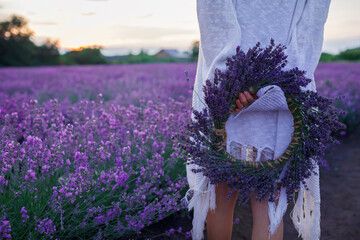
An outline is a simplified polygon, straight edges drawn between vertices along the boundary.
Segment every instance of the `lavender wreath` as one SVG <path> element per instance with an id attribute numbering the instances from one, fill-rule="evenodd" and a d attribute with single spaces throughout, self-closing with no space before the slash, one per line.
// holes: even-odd
<path id="1" fill-rule="evenodd" d="M 206 80 L 206 84 L 203 88 L 206 107 L 201 111 L 192 110 L 193 118 L 184 132 L 179 134 L 180 146 L 187 155 L 187 164 L 197 164 L 200 168 L 191 170 L 196 173 L 201 172 L 210 179 L 211 184 L 216 184 L 227 182 L 229 187 L 234 190 L 227 196 L 228 200 L 234 192 L 239 190 L 239 200 L 244 203 L 248 201 L 251 192 L 257 191 L 256 199 L 263 200 L 269 194 L 269 201 L 274 201 L 274 192 L 281 187 L 275 183 L 288 161 L 286 172 L 281 180 L 281 185 L 286 187 L 287 199 L 289 203 L 293 200 L 295 192 L 299 190 L 301 183 L 305 184 L 305 179 L 309 177 L 314 170 L 316 164 L 321 165 L 324 155 L 324 151 L 329 144 L 339 144 L 334 134 L 337 130 L 345 128 L 345 125 L 338 121 L 338 115 L 343 113 L 333 105 L 338 98 L 330 99 L 320 96 L 316 92 L 304 91 L 299 87 L 305 87 L 312 80 L 304 76 L 306 71 L 301 71 L 297 67 L 287 71 L 283 70 L 287 63 L 287 57 L 284 52 L 285 46 L 280 44 L 275 46 L 273 38 L 264 50 L 258 43 L 246 53 L 238 47 L 234 56 L 227 58 L 225 71 L 215 70 L 213 82 Z M 226 152 L 226 137 L 225 124 L 231 114 L 235 109 L 235 103 L 238 93 L 247 90 L 253 93 L 257 90 L 268 85 L 278 85 L 283 91 L 294 120 L 294 130 L 290 144 L 284 153 L 279 158 L 263 162 L 255 162 L 236 159 Z"/>

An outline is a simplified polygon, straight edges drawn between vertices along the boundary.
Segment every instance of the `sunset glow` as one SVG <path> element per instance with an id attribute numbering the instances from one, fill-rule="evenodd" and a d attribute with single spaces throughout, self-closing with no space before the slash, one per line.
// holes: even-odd
<path id="1" fill-rule="evenodd" d="M 81 46 L 73 48 L 69 48 L 70 51 L 80 51 L 84 49 L 91 48 L 89 49 L 100 48 L 100 49 L 104 47 L 102 45 L 98 45 L 94 44 L 95 45 Z"/>
<path id="2" fill-rule="evenodd" d="M 0 0 L 0 21 L 7 18 L 12 14 L 17 14 L 25 17 L 28 21 L 30 29 L 36 31 L 33 39 L 37 44 L 41 44 L 48 38 L 59 41 L 59 46 L 63 49 L 76 49 L 82 46 L 90 46 L 97 44 L 104 46 L 103 51 L 114 52 L 123 49 L 127 50 L 145 48 L 145 49 L 168 48 L 189 49 L 193 41 L 200 38 L 196 14 L 196 0 L 151 0 L 135 0 L 131 1 L 125 0 L 64 0 L 60 1 L 48 0 L 34 0 L 30 1 L 16 0 Z M 360 46 L 360 21 L 360 17 L 358 13 L 360 9 L 360 0 L 332 0 L 327 22 L 325 26 L 324 43 L 323 50 L 334 53 L 348 48 Z"/>

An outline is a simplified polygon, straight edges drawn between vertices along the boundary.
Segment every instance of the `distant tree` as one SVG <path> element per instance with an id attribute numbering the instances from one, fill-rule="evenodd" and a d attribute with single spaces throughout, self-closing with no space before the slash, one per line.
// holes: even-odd
<path id="1" fill-rule="evenodd" d="M 68 64 L 76 64 L 80 65 L 91 64 L 106 64 L 107 62 L 105 58 L 102 54 L 100 50 L 102 50 L 100 46 L 93 45 L 95 46 L 82 47 L 80 48 L 66 53 L 62 61 Z"/>
<path id="2" fill-rule="evenodd" d="M 32 36 L 34 32 L 33 31 L 29 29 L 27 19 L 26 21 L 24 17 L 16 15 L 11 15 L 10 20 L 6 21 L 0 23 L 0 38 L 3 39 L 7 40 L 12 39 L 19 40 L 28 39 Z"/>
<path id="3" fill-rule="evenodd" d="M 337 56 L 333 55 L 329 53 L 325 53 L 325 52 L 321 54 L 320 59 L 319 61 L 322 62 L 332 62 L 337 60 Z"/>
<path id="4" fill-rule="evenodd" d="M 34 65 L 34 57 L 36 54 L 36 46 L 30 39 L 34 32 L 28 28 L 27 21 L 22 16 L 12 15 L 9 20 L 0 23 L 0 66 L 13 66 Z"/>
<path id="5" fill-rule="evenodd" d="M 360 61 L 360 47 L 357 48 L 349 49 L 340 53 L 338 56 L 341 60 L 354 61 Z"/>
<path id="6" fill-rule="evenodd" d="M 58 65 L 60 60 L 60 56 L 58 48 L 59 42 L 57 41 L 53 41 L 49 39 L 47 39 L 45 43 L 37 48 L 37 57 L 38 65 Z"/>
<path id="7" fill-rule="evenodd" d="M 192 61 L 196 61 L 198 60 L 199 48 L 200 42 L 197 40 L 198 41 L 194 41 L 192 44 L 191 57 Z"/>

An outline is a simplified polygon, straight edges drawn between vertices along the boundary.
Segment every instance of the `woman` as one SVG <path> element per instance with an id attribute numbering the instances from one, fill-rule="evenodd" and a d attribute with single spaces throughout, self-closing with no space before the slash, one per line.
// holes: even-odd
<path id="1" fill-rule="evenodd" d="M 330 0 L 275 0 L 271 1 L 253 0 L 197 0 L 197 13 L 201 37 L 198 63 L 193 98 L 193 109 L 198 110 L 204 109 L 202 87 L 207 79 L 212 80 L 215 69 L 225 70 L 225 64 L 226 58 L 235 54 L 235 49 L 239 45 L 245 52 L 259 42 L 264 46 L 268 45 L 272 37 L 276 44 L 284 44 L 287 48 L 285 52 L 288 56 L 287 69 L 295 67 L 306 71 L 306 76 L 313 80 L 305 89 L 315 91 L 314 72 L 320 56 L 322 47 L 324 26 L 328 12 Z M 193 164 L 187 166 L 187 176 L 190 188 L 193 194 L 188 206 L 189 211 L 194 207 L 193 231 L 193 239 L 202 239 L 204 224 L 206 220 L 208 239 L 231 239 L 233 215 L 237 194 L 233 194 L 230 200 L 225 199 L 230 190 L 226 188 L 227 182 L 216 186 L 210 184 L 209 180 L 200 173 L 195 174 L 190 170 L 199 167 Z M 269 150 L 273 158 L 281 155 L 287 146 L 287 141 L 292 132 L 291 120 L 288 112 L 281 111 L 269 113 L 259 112 L 254 116 L 255 109 L 251 114 L 247 116 L 253 127 L 241 128 L 245 122 L 240 120 L 246 118 L 244 114 L 235 121 L 228 121 L 226 128 L 228 134 L 232 134 L 233 142 L 243 148 L 244 136 L 244 131 L 255 136 L 261 136 L 262 130 L 267 128 L 267 134 L 274 140 L 270 142 Z M 304 239 L 320 239 L 320 208 L 319 175 L 313 175 L 307 180 L 308 192 L 301 182 L 297 201 L 292 214 L 294 225 Z M 253 193 L 251 200 L 253 219 L 252 239 L 283 239 L 283 226 L 282 219 L 287 207 L 285 193 L 286 189 L 282 188 L 275 203 L 264 201 L 256 201 Z M 247 92 L 239 93 L 239 98 L 236 102 L 238 115 L 246 108 L 251 109 L 253 101 L 261 101 L 266 104 L 263 97 L 269 94 L 276 94 L 276 91 L 272 91 L 262 90 L 258 96 L 251 95 Z M 231 142 L 227 142 L 227 148 L 231 154 Z M 236 131 L 242 128 L 243 131 Z"/>

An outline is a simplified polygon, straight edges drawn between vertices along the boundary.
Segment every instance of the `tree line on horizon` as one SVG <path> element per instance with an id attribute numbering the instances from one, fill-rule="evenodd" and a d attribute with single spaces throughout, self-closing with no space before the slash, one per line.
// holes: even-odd
<path id="1" fill-rule="evenodd" d="M 32 42 L 30 38 L 35 34 L 28 26 L 27 20 L 23 17 L 16 15 L 12 15 L 10 19 L 0 22 L 0 66 L 31 66 L 54 65 L 70 65 L 105 64 L 122 64 L 139 63 L 162 62 L 193 62 L 197 61 L 199 50 L 199 41 L 193 41 L 191 49 L 188 53 L 189 59 L 180 59 L 172 57 L 158 59 L 155 55 L 148 54 L 145 50 L 141 50 L 137 55 L 131 53 L 127 55 L 121 56 L 105 57 L 101 52 L 101 46 L 94 45 L 73 50 L 61 55 L 58 46 L 58 41 L 46 40 L 46 42 L 39 46 Z M 322 53 L 320 62 L 349 61 L 360 61 L 360 47 L 352 49 L 349 49 L 338 54 L 334 55 L 327 53 Z"/>
<path id="2" fill-rule="evenodd" d="M 60 54 L 58 41 L 52 41 L 51 39 L 47 39 L 45 43 L 39 46 L 36 45 L 30 38 L 35 34 L 28 26 L 28 22 L 23 16 L 13 15 L 8 19 L 0 23 L 0 66 L 32 66 L 55 65 L 72 65 L 105 64 L 149 63 L 152 62 L 174 62 L 195 61 L 197 60 L 199 41 L 194 42 L 190 53 L 188 53 L 189 58 L 185 59 L 181 59 L 174 57 L 162 58 L 160 59 L 153 55 L 148 54 L 145 50 L 141 50 L 139 54 L 135 54 L 129 53 L 129 55 L 108 57 L 104 56 L 101 52 L 102 47 L 97 45 L 83 47 L 69 51 L 64 54 Z"/>

